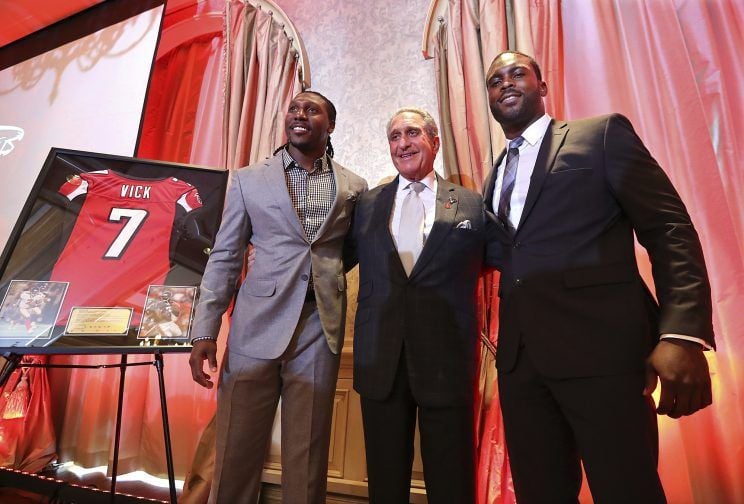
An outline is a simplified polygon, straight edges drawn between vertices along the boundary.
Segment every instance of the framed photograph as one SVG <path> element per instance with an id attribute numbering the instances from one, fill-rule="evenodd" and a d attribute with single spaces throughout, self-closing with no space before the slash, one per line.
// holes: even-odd
<path id="1" fill-rule="evenodd" d="M 142 321 L 139 329 L 138 338 L 142 340 L 139 345 L 146 346 L 157 340 L 169 339 L 188 338 L 190 329 L 197 288 L 188 286 L 178 286 L 152 285 L 148 291 Z"/>
<path id="2" fill-rule="evenodd" d="M 64 282 L 30 281 L 12 280 L 6 290 L 0 306 L 0 345 L 4 345 L 10 342 L 20 342 L 27 345 L 38 340 L 50 340 L 68 284 Z"/>
<path id="3" fill-rule="evenodd" d="M 178 347 L 187 343 L 194 300 L 220 221 L 228 175 L 226 171 L 186 165 L 54 148 L 50 152 L 0 259 L 0 319 L 0 348 L 33 348 L 26 353 L 107 353 L 144 351 L 143 339 L 147 339 L 149 346 Z M 55 293 L 55 305 L 45 305 L 45 318 L 57 306 L 53 319 L 43 319 L 48 327 L 44 338 L 20 331 L 18 306 L 21 288 L 36 285 Z M 159 319 L 154 309 L 161 296 L 170 296 L 173 310 L 180 311 L 171 322 Z M 5 324 L 3 308 L 9 318 Z"/>

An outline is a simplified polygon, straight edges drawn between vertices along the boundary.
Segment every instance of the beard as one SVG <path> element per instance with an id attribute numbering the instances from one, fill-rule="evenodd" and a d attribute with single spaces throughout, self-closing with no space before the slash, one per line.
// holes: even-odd
<path id="1" fill-rule="evenodd" d="M 524 93 L 520 95 L 518 103 L 512 106 L 504 106 L 497 102 L 489 105 L 491 112 L 495 120 L 501 125 L 510 129 L 523 129 L 540 117 L 545 113 L 542 96 L 537 92 Z"/>

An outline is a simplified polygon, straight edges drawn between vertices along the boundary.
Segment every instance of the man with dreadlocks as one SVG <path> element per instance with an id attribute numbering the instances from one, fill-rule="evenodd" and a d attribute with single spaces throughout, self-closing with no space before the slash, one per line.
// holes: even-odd
<path id="1" fill-rule="evenodd" d="M 222 222 L 203 277 L 192 332 L 191 372 L 195 381 L 206 388 L 213 388 L 212 377 L 202 368 L 206 359 L 211 373 L 216 372 L 217 337 L 223 313 L 231 302 L 242 269 L 244 253 L 249 242 L 255 247 L 255 260 L 237 294 L 218 389 L 215 472 L 209 501 L 222 503 L 257 502 L 263 466 L 279 397 L 282 401 L 282 493 L 284 502 L 324 503 L 332 409 L 345 323 L 346 287 L 342 248 L 358 194 L 368 189 L 366 181 L 333 161 L 330 135 L 335 126 L 336 110 L 332 103 L 318 92 L 304 91 L 293 98 L 284 119 L 288 141 L 272 158 L 235 172 L 228 190 Z"/>

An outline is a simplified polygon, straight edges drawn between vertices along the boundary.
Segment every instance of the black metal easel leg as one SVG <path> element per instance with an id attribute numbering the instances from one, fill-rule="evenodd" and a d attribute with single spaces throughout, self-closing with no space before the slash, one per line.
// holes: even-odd
<path id="1" fill-rule="evenodd" d="M 122 354 L 121 356 L 120 377 L 117 412 L 115 428 L 114 449 L 113 458 L 112 473 L 110 495 L 112 503 L 114 501 L 116 490 L 116 483 L 118 471 L 118 465 L 120 442 L 120 437 L 122 420 L 123 406 L 124 390 L 125 374 L 127 362 L 127 354 Z"/>
<path id="2" fill-rule="evenodd" d="M 166 459 L 169 483 L 171 504 L 177 504 L 177 498 L 173 463 L 172 450 L 169 427 L 163 371 L 164 363 L 162 353 L 156 351 L 154 364 L 157 370 L 158 374 L 159 387 L 161 403 L 161 408 Z"/>

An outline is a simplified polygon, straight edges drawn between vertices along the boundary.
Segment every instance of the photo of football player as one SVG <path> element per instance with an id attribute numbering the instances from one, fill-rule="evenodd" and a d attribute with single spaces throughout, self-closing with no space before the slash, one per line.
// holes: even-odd
<path id="1" fill-rule="evenodd" d="M 30 290 L 22 291 L 18 303 L 18 313 L 21 315 L 23 323 L 28 333 L 32 333 L 36 326 L 37 321 L 41 321 L 41 315 L 47 300 L 45 292 L 38 287 L 34 287 Z"/>
<path id="2" fill-rule="evenodd" d="M 67 288 L 67 282 L 11 280 L 0 307 L 0 338 L 49 338 Z"/>
<path id="3" fill-rule="evenodd" d="M 195 287 L 164 286 L 157 286 L 151 285 L 148 292 L 138 338 L 142 339 L 187 338 L 188 334 L 196 289 Z"/>

